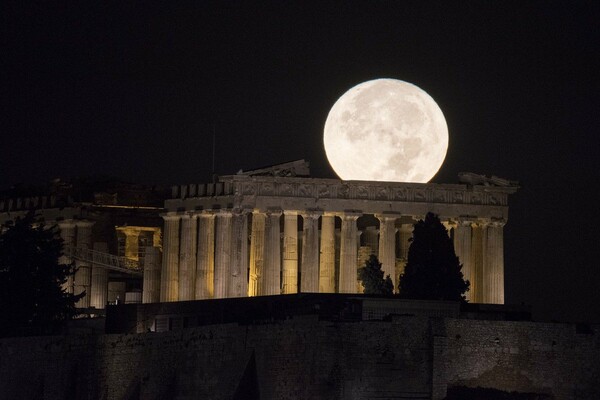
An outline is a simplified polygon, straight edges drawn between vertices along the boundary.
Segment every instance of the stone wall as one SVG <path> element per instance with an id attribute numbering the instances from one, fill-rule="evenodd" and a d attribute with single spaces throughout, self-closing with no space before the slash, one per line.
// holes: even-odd
<path id="1" fill-rule="evenodd" d="M 439 373 L 445 373 L 448 386 L 486 387 L 509 391 L 543 393 L 550 394 L 558 399 L 600 399 L 600 330 L 598 326 L 579 329 L 573 324 L 495 321 L 481 321 L 448 319 L 445 324 L 446 347 L 443 362 L 443 368 L 438 368 Z"/>
<path id="2" fill-rule="evenodd" d="M 0 340 L 0 399 L 190 399 L 194 398 L 219 399 L 252 398 L 249 394 L 258 391 L 261 399 L 347 399 L 390 398 L 421 399 L 444 397 L 447 386 L 490 387 L 508 391 L 547 393 L 558 399 L 600 399 L 597 387 L 600 355 L 598 329 L 582 334 L 577 332 L 574 325 L 521 322 L 483 321 L 418 317 L 394 317 L 391 322 L 376 321 L 344 322 L 319 321 L 314 315 L 257 325 L 222 324 L 161 333 L 70 336 L 6 339 Z"/>

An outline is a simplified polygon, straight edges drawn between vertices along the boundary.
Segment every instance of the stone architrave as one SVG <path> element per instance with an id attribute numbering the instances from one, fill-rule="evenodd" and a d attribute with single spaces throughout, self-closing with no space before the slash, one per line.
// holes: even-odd
<path id="1" fill-rule="evenodd" d="M 214 284 L 214 299 L 227 298 L 229 281 L 231 259 L 232 247 L 232 215 L 231 211 L 222 209 L 216 216 L 216 240 L 215 261 Z"/>
<path id="2" fill-rule="evenodd" d="M 248 294 L 248 214 L 246 210 L 235 209 L 232 214 L 232 239 L 231 237 L 232 247 L 228 297 L 246 297 Z"/>
<path id="3" fill-rule="evenodd" d="M 280 230 L 280 221 L 281 211 L 268 211 L 266 214 L 264 251 L 264 269 L 262 277 L 262 281 L 261 290 L 259 295 L 275 295 L 281 293 L 280 278 L 281 271 Z"/>
<path id="4" fill-rule="evenodd" d="M 356 222 L 360 214 L 346 212 L 341 215 L 342 224 L 341 227 L 340 261 L 339 293 L 356 293 L 357 289 L 357 235 L 358 231 Z"/>
<path id="5" fill-rule="evenodd" d="M 60 236 L 63 240 L 63 246 L 71 248 L 75 247 L 76 237 L 76 226 L 73 220 L 66 220 L 58 222 L 60 232 Z M 69 275 L 66 282 L 63 284 L 62 288 L 68 293 L 73 294 L 73 276 Z M 71 258 L 63 254 L 59 260 L 60 264 L 70 265 L 73 261 Z"/>
<path id="6" fill-rule="evenodd" d="M 161 272 L 161 285 L 160 302 L 172 302 L 178 300 L 179 270 L 179 236 L 180 216 L 175 214 L 163 215 L 164 223 L 163 254 Z"/>
<path id="7" fill-rule="evenodd" d="M 196 261 L 197 217 L 187 214 L 181 216 L 181 227 L 179 270 L 178 278 L 179 294 L 179 301 L 187 301 L 195 299 L 195 283 Z"/>
<path id="8" fill-rule="evenodd" d="M 160 285 L 161 263 L 161 255 L 159 247 L 149 246 L 145 248 L 144 268 L 143 277 L 143 282 L 142 303 L 156 303 L 160 301 Z"/>
<path id="9" fill-rule="evenodd" d="M 335 293 L 335 215 L 326 213 L 321 217 L 321 239 L 319 281 L 319 293 Z M 305 244 L 304 249 L 307 247 Z"/>
<path id="10" fill-rule="evenodd" d="M 462 264 L 462 271 L 464 279 L 470 282 L 474 281 L 472 253 L 472 221 L 459 218 L 455 227 L 454 242 L 455 251 L 460 263 Z M 474 292 L 471 288 L 465 295 L 467 300 L 471 302 L 475 301 L 473 296 Z"/>
<path id="11" fill-rule="evenodd" d="M 282 294 L 289 294 L 298 293 L 298 217 L 298 213 L 295 211 L 284 211 L 283 253 L 282 278 Z"/>
<path id="12" fill-rule="evenodd" d="M 483 302 L 491 304 L 504 304 L 504 266 L 503 243 L 503 233 L 504 221 L 492 221 L 487 225 L 486 232 L 484 265 L 483 294 Z"/>
<path id="13" fill-rule="evenodd" d="M 322 213 L 306 211 L 302 212 L 303 224 L 302 241 L 303 247 L 301 265 L 301 280 L 300 291 L 304 293 L 319 293 L 319 248 L 318 219 Z"/>
<path id="14" fill-rule="evenodd" d="M 471 255 L 472 268 L 471 273 L 472 280 L 470 282 L 470 286 L 471 298 L 473 302 L 480 303 L 484 302 L 483 287 L 484 260 L 485 256 L 484 249 L 486 248 L 485 231 L 487 223 L 478 221 L 472 224 Z"/>
<path id="15" fill-rule="evenodd" d="M 99 261 L 100 253 L 108 253 L 108 245 L 104 242 L 95 242 L 93 245 L 94 252 L 93 257 L 94 263 L 92 264 L 91 281 L 90 306 L 99 309 L 104 309 L 108 300 L 108 270 L 95 261 Z"/>
<path id="16" fill-rule="evenodd" d="M 198 215 L 198 230 L 196 268 L 195 299 L 200 300 L 213 298 L 214 294 L 214 278 L 215 256 L 215 214 L 211 212 L 203 212 Z"/>
<path id="17" fill-rule="evenodd" d="M 76 263 L 77 270 L 74 279 L 74 294 L 78 295 L 84 292 L 87 294 L 77 302 L 76 307 L 81 308 L 85 308 L 90 307 L 91 281 L 91 266 L 88 261 L 77 260 Z M 92 246 L 92 227 L 95 222 L 92 221 L 79 220 L 81 221 L 76 221 L 77 231 L 77 248 L 81 251 L 89 250 Z"/>
<path id="18" fill-rule="evenodd" d="M 259 296 L 261 289 L 262 278 L 264 267 L 264 254 L 265 232 L 266 214 L 255 210 L 252 214 L 250 260 L 250 270 L 248 294 L 250 296 Z"/>
<path id="19" fill-rule="evenodd" d="M 393 283 L 395 283 L 396 247 L 395 249 L 396 241 L 396 232 L 395 223 L 398 216 L 385 215 L 379 214 L 375 216 L 380 220 L 379 243 L 379 254 L 378 258 L 382 265 L 382 269 L 384 273 L 384 278 L 389 275 Z"/>

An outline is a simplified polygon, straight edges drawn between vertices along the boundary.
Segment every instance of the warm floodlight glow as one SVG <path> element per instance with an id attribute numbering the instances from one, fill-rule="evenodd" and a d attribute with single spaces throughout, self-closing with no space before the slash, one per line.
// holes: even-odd
<path id="1" fill-rule="evenodd" d="M 426 92 L 414 85 L 403 81 L 391 79 L 378 79 L 362 83 L 352 88 L 339 98 L 330 111 L 325 124 L 324 133 L 324 143 L 327 157 L 333 169 L 344 180 L 358 180 L 412 182 L 426 183 L 435 175 L 443 163 L 448 145 L 448 130 L 444 116 L 438 105 Z"/>

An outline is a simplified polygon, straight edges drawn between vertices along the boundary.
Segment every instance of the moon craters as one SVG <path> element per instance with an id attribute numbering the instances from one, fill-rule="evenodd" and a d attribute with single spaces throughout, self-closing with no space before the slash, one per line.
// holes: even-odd
<path id="1" fill-rule="evenodd" d="M 411 84 L 403 81 L 390 79 L 378 79 L 359 84 L 342 95 L 331 109 L 325 125 L 324 142 L 326 153 L 332 167 L 343 180 L 366 180 L 412 182 L 428 182 L 437 172 L 444 160 L 448 144 L 448 130 L 443 114 L 435 102 L 426 92 Z"/>

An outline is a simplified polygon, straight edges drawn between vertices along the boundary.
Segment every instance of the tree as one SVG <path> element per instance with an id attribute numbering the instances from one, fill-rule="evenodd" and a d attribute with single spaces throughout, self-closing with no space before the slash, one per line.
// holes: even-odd
<path id="1" fill-rule="evenodd" d="M 463 280 L 462 267 L 455 253 L 454 246 L 445 228 L 438 217 L 432 213 L 428 213 L 424 220 L 418 221 L 415 225 L 408 253 L 408 258 L 404 273 L 400 276 L 399 292 L 401 297 L 412 299 L 443 300 L 466 301 L 464 293 L 469 290 L 470 282 Z"/>
<path id="2" fill-rule="evenodd" d="M 379 261 L 375 255 L 371 255 L 369 259 L 365 263 L 364 267 L 359 268 L 358 273 L 358 278 L 365 289 L 364 294 L 393 295 L 393 283 L 389 275 L 384 280 L 384 273 L 381 269 L 382 264 Z"/>
<path id="3" fill-rule="evenodd" d="M 75 295 L 67 293 L 62 286 L 75 271 L 73 265 L 59 264 L 59 258 L 62 254 L 63 241 L 58 236 L 56 227 L 47 227 L 31 212 L 24 216 L 4 225 L 5 230 L 0 236 L 0 336 L 9 336 L 32 333 L 37 334 L 53 334 L 67 320 L 76 314 L 75 303 L 85 294 Z"/>

